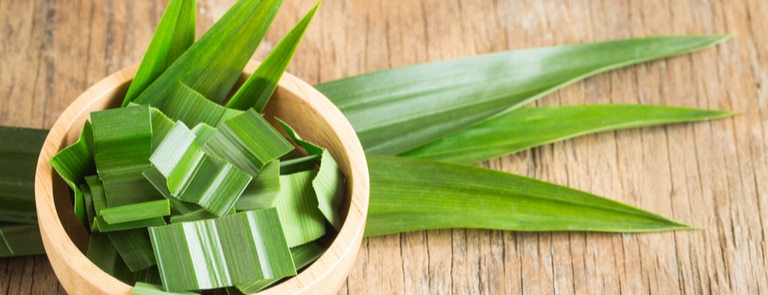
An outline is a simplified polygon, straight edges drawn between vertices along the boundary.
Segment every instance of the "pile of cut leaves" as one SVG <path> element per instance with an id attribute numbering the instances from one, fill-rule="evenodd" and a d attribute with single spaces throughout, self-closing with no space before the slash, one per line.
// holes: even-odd
<path id="1" fill-rule="evenodd" d="M 304 140 L 287 124 L 276 118 L 290 141 L 268 122 L 263 112 L 290 58 L 299 41 L 316 10 L 316 5 L 260 66 L 238 87 L 235 83 L 266 30 L 263 22 L 275 16 L 278 6 L 266 0 L 254 5 L 248 1 L 239 2 L 197 42 L 193 42 L 195 4 L 190 1 L 171 1 L 161 21 L 157 36 L 173 36 L 154 39 L 123 100 L 123 107 L 93 112 L 83 127 L 79 140 L 56 154 L 49 162 L 72 190 L 75 214 L 91 233 L 86 256 L 98 266 L 119 279 L 132 284 L 141 283 L 134 293 L 149 292 L 153 289 L 177 292 L 230 288 L 230 292 L 252 293 L 290 276 L 319 257 L 324 250 L 317 240 L 330 239 L 342 224 L 337 211 L 343 201 L 343 178 L 330 151 Z M 187 29 L 164 35 L 166 28 Z M 243 48 L 250 48 L 249 55 L 242 54 Z M 295 149 L 291 142 L 296 142 L 302 149 Z"/>
<path id="2" fill-rule="evenodd" d="M 122 107 L 93 114 L 91 123 L 86 125 L 80 141 L 60 154 L 51 162 L 73 188 L 76 212 L 93 232 L 88 255 L 113 259 L 100 266 L 127 281 L 162 281 L 164 290 L 205 289 L 228 281 L 245 293 L 260 289 L 275 280 L 262 277 L 246 282 L 230 270 L 241 266 L 227 264 L 229 255 L 257 255 L 256 244 L 227 246 L 233 238 L 260 231 L 263 225 L 284 230 L 289 251 L 276 256 L 297 261 L 295 266 L 275 266 L 274 273 L 291 273 L 323 252 L 308 236 L 292 242 L 279 205 L 283 196 L 310 193 L 313 183 L 339 184 L 338 172 L 323 149 L 293 137 L 310 153 L 300 158 L 282 149 L 256 161 L 240 148 L 249 146 L 249 140 L 237 137 L 247 133 L 268 132 L 260 114 L 293 55 L 317 5 L 277 45 L 248 80 L 236 92 L 232 89 L 282 3 L 278 0 L 239 0 L 200 40 L 194 41 L 195 3 L 190 0 L 170 0 Z M 588 44 L 510 51 L 386 70 L 323 83 L 315 86 L 337 105 L 354 127 L 366 151 L 371 181 L 370 205 L 365 234 L 371 236 L 440 228 L 478 228 L 523 231 L 571 231 L 642 232 L 686 229 L 690 226 L 637 208 L 577 190 L 516 175 L 476 167 L 471 164 L 564 139 L 595 132 L 728 117 L 732 112 L 651 105 L 606 105 L 522 107 L 571 83 L 604 71 L 661 58 L 690 53 L 723 42 L 728 36 L 672 36 L 620 40 Z M 1 183 L 25 189 L 0 190 L 0 199 L 13 205 L 0 212 L 1 255 L 24 255 L 21 245 L 39 245 L 33 230 L 34 211 L 14 215 L 13 208 L 30 208 L 32 178 L 15 179 L 3 174 Z M 34 167 L 34 160 L 12 161 L 14 153 L 39 150 L 40 131 L 3 129 L 8 139 L 28 135 L 39 138 L 23 148 L 0 151 L 0 161 L 21 167 Z M 214 260 L 201 262 L 205 269 L 193 275 L 206 278 L 166 284 L 168 276 L 191 276 L 191 265 L 172 265 L 166 274 L 162 261 L 194 257 L 195 253 Z M 313 193 L 313 206 L 336 208 L 338 194 Z M 318 209 L 326 218 L 318 222 L 317 230 L 338 228 L 340 219 L 327 211 Z M 179 250 L 161 240 L 191 236 L 193 241 Z M 70 160 L 68 155 L 92 153 L 92 164 Z M 160 275 L 135 270 L 157 262 Z M 153 251 L 132 246 L 159 240 Z M 158 289 L 155 285 L 137 284 L 136 291 Z M 115 122 L 128 119 L 142 123 L 126 127 Z M 119 256 L 128 269 L 116 270 Z M 327 167 L 329 180 L 317 180 Z M 139 253 L 126 260 L 122 252 Z M 273 226 L 276 215 L 283 226 Z M 304 201 L 293 199 L 291 207 Z M 217 198 L 207 198 L 215 190 Z M 249 275 L 262 273 L 249 269 Z M 273 135 L 275 142 L 285 140 Z"/>

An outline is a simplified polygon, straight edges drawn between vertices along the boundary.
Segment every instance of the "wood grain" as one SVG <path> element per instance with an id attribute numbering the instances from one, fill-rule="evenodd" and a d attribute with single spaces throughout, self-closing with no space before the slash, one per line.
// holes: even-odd
<path id="1" fill-rule="evenodd" d="M 590 42 L 653 35 L 726 33 L 737 38 L 703 52 L 630 67 L 593 77 L 543 98 L 536 104 L 649 103 L 736 110 L 743 113 L 732 119 L 598 134 L 566 141 L 485 162 L 487 167 L 525 175 L 589 191 L 700 226 L 702 230 L 652 234 L 522 233 L 462 229 L 421 232 L 366 239 L 352 274 L 339 294 L 646 294 L 756 294 L 768 291 L 768 198 L 768 96 L 768 72 L 764 68 L 768 61 L 768 2 L 760 0 L 649 0 L 641 1 L 557 0 L 553 1 L 431 0 L 392 1 L 380 0 L 325 0 L 288 71 L 312 83 L 391 67 L 511 49 Z M 164 1 L 106 1 L 0 0 L 0 124 L 47 128 L 78 94 L 107 74 L 140 61 L 164 6 Z M 0 259 L 0 294 L 63 294 L 44 256 L 20 258 Z M 312 1 L 288 0 L 255 58 L 263 57 L 300 16 L 312 6 Z M 203 31 L 231 5 L 232 1 L 199 0 L 198 28 Z"/>

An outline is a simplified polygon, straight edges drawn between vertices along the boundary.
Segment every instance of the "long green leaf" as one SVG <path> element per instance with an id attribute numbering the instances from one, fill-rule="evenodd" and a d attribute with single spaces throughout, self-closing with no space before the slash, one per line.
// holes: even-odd
<path id="1" fill-rule="evenodd" d="M 300 42 L 304 33 L 321 2 L 319 1 L 294 27 L 275 47 L 256 70 L 246 81 L 226 104 L 227 107 L 237 109 L 245 110 L 251 107 L 261 113 L 264 109 L 277 86 L 277 84 L 292 58 L 296 49 Z"/>
<path id="2" fill-rule="evenodd" d="M 402 156 L 467 164 L 471 164 L 545 144 L 591 133 L 614 130 L 720 118 L 731 116 L 733 112 L 648 105 L 586 105 L 582 106 L 560 106 L 521 108 L 482 122 L 463 130 L 402 154 Z"/>
<path id="3" fill-rule="evenodd" d="M 35 224 L 0 223 L 0 257 L 7 256 L 17 256 L 43 254 L 44 250 L 41 237 L 39 231 L 39 227 Z"/>
<path id="4" fill-rule="evenodd" d="M 316 87 L 339 107 L 354 127 L 366 151 L 371 154 L 400 154 L 491 117 L 514 109 L 574 82 L 598 73 L 632 64 L 690 52 L 714 45 L 729 37 L 719 36 L 693 36 L 655 37 L 612 41 L 588 44 L 519 50 L 411 66 L 370 73 L 320 84 Z"/>
<path id="5" fill-rule="evenodd" d="M 43 142 L 48 132 L 45 130 L 24 128 L 2 127 L 0 131 L 0 167 L 0 205 L 0 222 L 15 222 L 29 224 L 37 224 L 34 195 L 34 178 L 37 158 Z"/>
<path id="6" fill-rule="evenodd" d="M 164 72 L 143 92 L 134 101 L 138 103 L 161 106 L 165 97 L 173 90 L 172 86 L 178 81 L 190 87 L 213 101 L 222 102 L 230 92 L 232 87 L 240 76 L 244 67 L 258 46 L 282 3 L 282 0 L 240 0 L 235 4 L 196 42 Z"/>
<path id="7" fill-rule="evenodd" d="M 134 78 L 130 85 L 125 97 L 122 105 L 125 106 L 135 98 L 143 91 L 194 42 L 195 34 L 196 10 L 196 0 L 171 0 L 168 4 L 159 22 L 151 41 Z"/>
<path id="8" fill-rule="evenodd" d="M 665 218 L 621 203 L 569 188 L 529 178 L 473 166 L 378 155 L 369 155 L 368 160 L 371 182 L 371 197 L 365 235 L 372 236 L 419 230 L 450 228 L 477 228 L 522 231 L 587 231 L 610 232 L 642 232 L 689 229 L 689 226 Z"/>

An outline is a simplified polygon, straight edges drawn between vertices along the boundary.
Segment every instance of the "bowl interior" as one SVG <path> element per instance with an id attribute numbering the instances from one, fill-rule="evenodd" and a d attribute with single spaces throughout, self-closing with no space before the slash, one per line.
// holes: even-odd
<path id="1" fill-rule="evenodd" d="M 341 230 L 331 242 L 327 251 L 314 263 L 294 277 L 268 289 L 265 293 L 284 294 L 305 292 L 315 294 L 319 291 L 334 292 L 340 287 L 350 270 L 362 239 L 368 202 L 368 173 L 364 154 L 354 131 L 339 110 L 313 87 L 286 72 L 264 114 L 269 119 L 277 117 L 291 125 L 305 139 L 328 149 L 333 155 L 346 178 L 345 202 L 339 214 L 345 219 Z M 45 142 L 39 158 L 36 176 L 36 202 L 43 241 L 53 268 L 65 289 L 72 294 L 88 293 L 130 294 L 130 287 L 103 272 L 84 256 L 89 234 L 74 216 L 71 195 L 67 186 L 49 166 L 48 161 L 56 152 L 75 142 L 85 121 L 89 119 L 91 111 L 118 107 L 135 72 L 135 68 L 128 68 L 112 75 L 92 86 L 69 106 L 52 128 Z M 251 62 L 243 73 L 250 74 L 257 65 Z"/>

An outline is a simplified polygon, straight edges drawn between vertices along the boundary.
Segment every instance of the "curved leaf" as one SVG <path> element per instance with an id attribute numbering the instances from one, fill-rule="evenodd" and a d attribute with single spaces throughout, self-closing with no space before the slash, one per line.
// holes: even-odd
<path id="1" fill-rule="evenodd" d="M 365 232 L 365 236 L 373 236 L 428 229 L 461 228 L 476 228 L 521 231 L 587 231 L 610 232 L 641 232 L 691 229 L 686 225 L 621 203 L 584 192 L 561 186 L 525 177 L 472 166 L 379 155 L 368 155 L 368 162 L 371 181 L 370 206 Z"/>
<path id="2" fill-rule="evenodd" d="M 549 143 L 591 133 L 614 130 L 720 118 L 730 116 L 733 112 L 650 105 L 585 105 L 583 106 L 557 106 L 522 108 L 485 121 L 402 154 L 402 156 L 468 164 L 475 163 Z"/>
<path id="3" fill-rule="evenodd" d="M 496 115 L 512 110 L 576 81 L 604 71 L 646 61 L 690 52 L 705 48 L 726 40 L 728 36 L 701 36 L 654 37 L 611 41 L 598 43 L 519 50 L 417 65 L 370 73 L 320 84 L 316 87 L 336 104 L 349 120 L 355 129 L 367 153 L 396 155 L 412 149 Z"/>
<path id="4" fill-rule="evenodd" d="M 158 25 L 148 48 L 133 80 L 124 98 L 122 106 L 126 106 L 130 102 L 144 90 L 194 42 L 195 35 L 196 9 L 196 0 L 172 0 L 168 4 Z"/>

